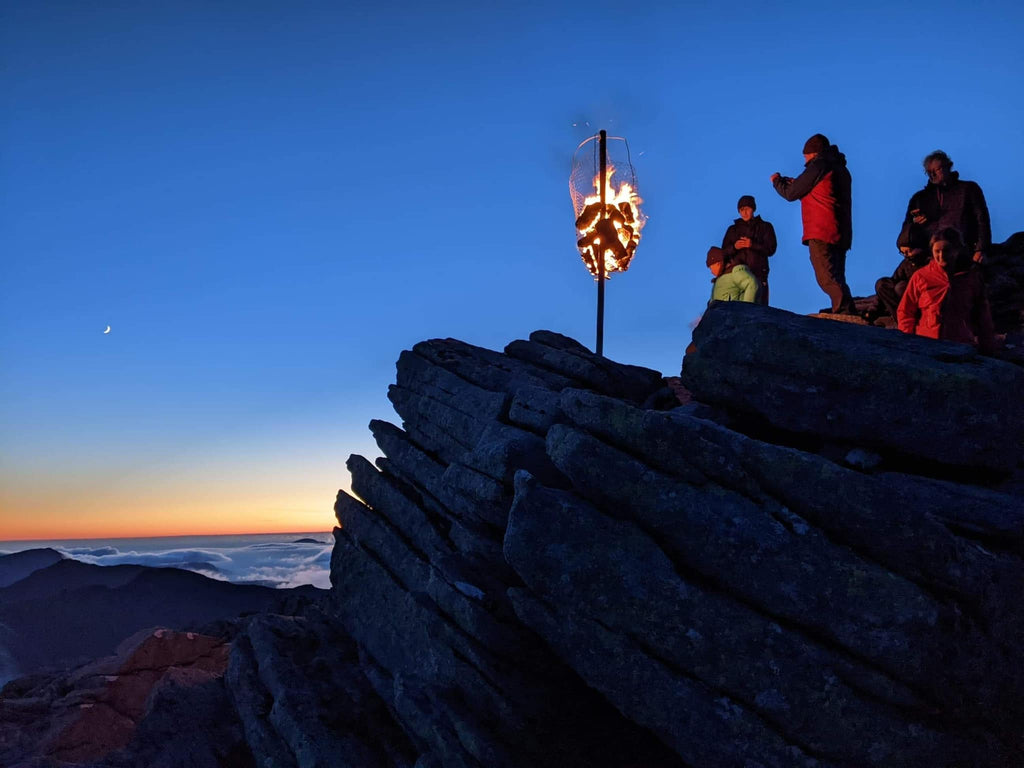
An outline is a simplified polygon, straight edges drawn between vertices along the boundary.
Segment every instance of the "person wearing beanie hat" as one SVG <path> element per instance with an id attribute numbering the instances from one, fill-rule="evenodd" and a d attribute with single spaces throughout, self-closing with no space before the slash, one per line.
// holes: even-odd
<path id="1" fill-rule="evenodd" d="M 846 255 L 852 244 L 851 179 L 844 155 L 820 133 L 810 137 L 805 143 L 803 152 L 805 161 L 804 171 L 796 178 L 783 176 L 777 172 L 771 176 L 771 181 L 778 194 L 788 201 L 800 200 L 803 226 L 802 242 L 809 247 L 810 260 L 819 286 L 829 297 L 832 306 L 828 311 L 834 314 L 858 314 L 845 278 Z"/>
<path id="2" fill-rule="evenodd" d="M 802 151 L 804 155 L 811 154 L 819 154 L 825 152 L 830 147 L 830 141 L 822 134 L 818 133 L 810 137 L 806 142 Z"/>
<path id="3" fill-rule="evenodd" d="M 777 245 L 775 232 L 773 226 L 759 216 L 755 216 L 756 201 L 753 195 L 743 195 L 736 204 L 740 215 L 728 229 L 723 239 L 721 248 L 730 263 L 745 265 L 756 278 L 760 287 L 758 294 L 758 302 L 764 304 L 768 304 L 768 289 L 769 257 L 775 253 Z"/>
<path id="4" fill-rule="evenodd" d="M 878 302 L 877 310 L 865 314 L 865 319 L 870 322 L 885 315 L 895 321 L 897 317 L 897 310 L 903 295 L 913 274 L 928 263 L 931 257 L 927 233 L 923 226 L 911 221 L 905 221 L 897 240 L 896 245 L 903 257 L 902 261 L 890 277 L 879 278 L 875 284 L 875 292 Z"/>
<path id="5" fill-rule="evenodd" d="M 713 275 L 712 281 L 713 287 L 710 301 L 734 301 L 757 302 L 760 286 L 757 279 L 747 266 L 741 263 L 731 261 L 722 248 L 712 246 L 707 253 L 706 263 Z"/>

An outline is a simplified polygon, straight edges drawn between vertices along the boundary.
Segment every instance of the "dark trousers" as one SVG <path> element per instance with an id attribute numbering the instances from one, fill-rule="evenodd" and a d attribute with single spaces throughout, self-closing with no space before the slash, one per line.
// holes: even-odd
<path id="1" fill-rule="evenodd" d="M 883 310 L 896 319 L 898 307 L 904 293 L 905 293 L 908 283 L 905 281 L 898 282 L 892 278 L 880 278 L 875 285 L 875 289 L 879 304 L 879 309 Z"/>
<path id="2" fill-rule="evenodd" d="M 807 243 L 809 248 L 810 260 L 819 286 L 830 298 L 832 311 L 843 310 L 853 311 L 854 307 L 851 293 L 845 279 L 846 250 L 841 248 L 836 244 L 830 244 L 820 240 L 810 239 Z"/>

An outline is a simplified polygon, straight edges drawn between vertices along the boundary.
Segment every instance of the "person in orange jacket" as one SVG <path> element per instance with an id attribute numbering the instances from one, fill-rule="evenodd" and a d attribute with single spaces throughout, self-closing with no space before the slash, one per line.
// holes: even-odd
<path id="1" fill-rule="evenodd" d="M 899 329 L 905 333 L 977 345 L 982 352 L 991 353 L 994 348 L 994 332 L 992 318 L 979 271 L 972 263 L 971 254 L 966 251 L 959 230 L 944 227 L 930 238 L 932 261 L 915 272 L 911 278 L 898 308 L 897 317 Z"/>

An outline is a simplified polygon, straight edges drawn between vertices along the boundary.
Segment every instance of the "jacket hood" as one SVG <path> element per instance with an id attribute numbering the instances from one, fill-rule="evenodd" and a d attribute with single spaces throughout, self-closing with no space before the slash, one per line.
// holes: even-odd
<path id="1" fill-rule="evenodd" d="M 837 146 L 833 144 L 829 148 L 825 154 L 828 160 L 835 166 L 840 166 L 845 167 L 847 164 L 845 154 L 840 151 Z"/>

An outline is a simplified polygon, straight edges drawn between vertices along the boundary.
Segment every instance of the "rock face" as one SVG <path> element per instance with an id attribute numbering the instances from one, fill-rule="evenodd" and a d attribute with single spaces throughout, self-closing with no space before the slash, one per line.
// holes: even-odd
<path id="1" fill-rule="evenodd" d="M 426 341 L 401 354 L 390 398 L 403 423 L 371 422 L 383 459 L 349 458 L 354 495 L 339 492 L 329 595 L 210 627 L 205 631 L 232 642 L 225 673 L 207 680 L 172 679 L 154 688 L 128 742 L 89 765 L 311 768 L 706 768 L 973 767 L 1024 765 L 1024 671 L 1019 662 L 1024 626 L 1024 496 L 1021 489 L 1024 370 L 960 347 L 733 302 L 707 311 L 682 370 L 687 389 L 655 372 L 598 358 L 573 340 L 542 330 L 495 353 L 451 339 Z M 17 681 L 0 693 L 0 725 L 32 707 L 33 682 Z"/>
<path id="2" fill-rule="evenodd" d="M 597 358 L 572 340 L 542 331 L 498 354 L 451 340 L 425 342 L 402 354 L 391 396 L 404 428 L 377 421 L 370 426 L 385 457 L 375 466 L 358 456 L 348 462 L 357 499 L 340 492 L 329 613 L 357 643 L 362 671 L 419 756 L 417 765 L 795 766 L 998 765 L 1021 763 L 1024 673 L 1017 671 L 1024 617 L 1018 602 L 1024 582 L 1024 502 L 1020 496 L 929 477 L 938 462 L 991 484 L 1020 466 L 1024 411 L 1010 394 L 1024 392 L 1024 370 L 978 356 L 966 348 L 805 318 L 754 305 L 722 304 L 706 313 L 683 371 L 696 402 L 666 411 L 645 409 L 663 383 L 658 374 Z"/>
<path id="3" fill-rule="evenodd" d="M 744 417 L 799 435 L 865 447 L 883 454 L 897 454 L 935 464 L 1008 473 L 1016 468 L 1024 435 L 1024 399 L 1012 395 L 1024 391 L 1024 370 L 978 354 L 966 345 L 935 341 L 868 327 L 853 333 L 847 327 L 749 304 L 741 307 L 712 306 L 693 336 L 697 351 L 684 359 L 683 382 L 698 400 L 729 408 Z"/>
<path id="4" fill-rule="evenodd" d="M 35 755 L 35 764 L 89 764 L 117 753 L 135 739 L 137 727 L 162 693 L 173 688 L 179 697 L 187 697 L 191 689 L 204 687 L 222 677 L 227 666 L 229 645 L 221 639 L 197 634 L 157 629 L 143 631 L 123 643 L 117 654 L 85 666 L 68 675 L 44 680 L 23 679 L 5 688 L 0 704 L 0 765 L 16 765 L 24 755 Z"/>

